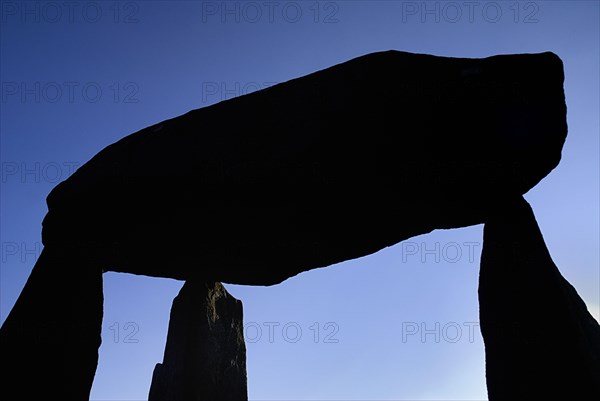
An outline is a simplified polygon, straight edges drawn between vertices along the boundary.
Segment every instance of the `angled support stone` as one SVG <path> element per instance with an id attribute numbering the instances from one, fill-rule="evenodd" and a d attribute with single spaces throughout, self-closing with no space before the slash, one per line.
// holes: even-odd
<path id="1" fill-rule="evenodd" d="M 194 401 L 209 400 L 222 401 L 226 400 L 237 401 L 247 401 L 246 352 L 243 334 L 243 326 L 242 303 L 230 295 L 220 282 L 187 281 L 173 302 L 163 363 L 158 363 L 154 371 L 148 401 Z"/>
<path id="2" fill-rule="evenodd" d="M 17 394 L 19 399 L 28 400 L 58 399 L 63 400 L 88 400 L 98 361 L 98 349 L 101 343 L 101 333 L 103 309 L 102 270 L 83 254 L 70 250 L 60 250 L 47 247 L 42 252 L 28 280 L 15 305 L 0 330 L 0 352 L 3 366 L 1 399 L 13 399 Z"/>
<path id="3" fill-rule="evenodd" d="M 486 375 L 489 400 L 557 399 L 600 400 L 600 326 L 588 311 L 584 302 L 573 287 L 563 277 L 552 260 L 529 204 L 521 198 L 507 204 L 506 208 L 485 223 L 479 289 L 480 313 L 480 323 L 486 351 Z"/>

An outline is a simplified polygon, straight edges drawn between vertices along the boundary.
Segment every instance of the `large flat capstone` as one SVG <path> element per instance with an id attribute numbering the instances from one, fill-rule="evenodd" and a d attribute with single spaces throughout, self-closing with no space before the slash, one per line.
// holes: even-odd
<path id="1" fill-rule="evenodd" d="M 387 51 L 367 55 L 256 92 L 196 110 L 138 131 L 105 148 L 52 191 L 47 199 L 49 210 L 43 224 L 43 241 L 46 246 L 72 246 L 86 249 L 110 270 L 181 279 L 197 278 L 231 283 L 265 285 L 278 283 L 301 272 L 370 254 L 405 239 L 437 229 L 479 224 L 502 196 L 522 195 L 535 185 L 558 164 L 567 131 L 562 61 L 553 53 L 502 55 L 479 59 L 455 58 Z"/>

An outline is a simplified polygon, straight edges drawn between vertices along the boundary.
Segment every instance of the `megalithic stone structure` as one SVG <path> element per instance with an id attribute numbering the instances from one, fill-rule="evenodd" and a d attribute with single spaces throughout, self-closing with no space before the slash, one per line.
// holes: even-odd
<path id="1" fill-rule="evenodd" d="M 487 386 L 490 401 L 547 399 L 600 400 L 600 326 L 588 311 L 584 302 L 573 287 L 565 280 L 552 260 L 529 204 L 521 197 L 506 202 L 485 224 L 479 288 L 480 316 L 480 325 L 485 345 Z"/>
<path id="2" fill-rule="evenodd" d="M 155 366 L 148 401 L 243 401 L 247 400 L 246 352 L 243 334 L 243 320 L 242 303 L 229 294 L 221 283 L 196 281 L 186 281 L 172 305 L 167 341 L 163 361 Z"/>
<path id="3" fill-rule="evenodd" d="M 183 280 L 258 285 L 274 285 L 301 272 L 364 256 L 413 236 L 441 228 L 461 227 L 481 223 L 502 206 L 502 199 L 525 194 L 558 164 L 567 132 L 562 61 L 553 53 L 502 55 L 479 59 L 455 58 L 389 51 L 369 54 L 266 89 L 208 106 L 138 131 L 105 148 L 54 189 L 47 198 L 48 212 L 43 222 L 42 239 L 45 247 L 28 283 L 0 331 L 4 365 L 19 367 L 5 375 L 2 390 L 7 394 L 18 394 L 27 383 L 45 383 L 49 386 L 27 386 L 27 398 L 85 399 L 90 389 L 97 358 L 102 305 L 100 272 L 108 270 Z M 78 326 L 78 340 L 52 335 L 43 343 L 32 343 L 32 333 L 44 333 L 48 325 L 54 328 Z M 194 253 L 173 253 L 171 249 L 194 249 Z"/>

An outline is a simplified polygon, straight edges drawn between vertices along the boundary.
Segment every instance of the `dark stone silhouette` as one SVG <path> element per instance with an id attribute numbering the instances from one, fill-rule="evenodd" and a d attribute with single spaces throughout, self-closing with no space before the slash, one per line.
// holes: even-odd
<path id="1" fill-rule="evenodd" d="M 530 206 L 522 198 L 518 201 L 507 201 L 485 224 L 479 288 L 480 322 L 486 350 L 486 373 L 489 401 L 503 400 L 532 399 L 600 400 L 600 326 L 587 310 L 586 306 L 573 287 L 563 278 L 550 256 Z"/>
<path id="2" fill-rule="evenodd" d="M 273 285 L 301 272 L 364 256 L 408 238 L 438 228 L 450 228 L 482 223 L 487 210 L 499 195 L 525 193 L 558 164 L 567 131 L 562 62 L 552 53 L 496 56 L 483 59 L 450 58 L 390 51 L 366 55 L 315 73 L 182 115 L 139 131 L 107 147 L 58 186 L 47 196 L 49 211 L 43 222 L 43 242 L 47 247 L 66 243 L 94 248 L 108 270 L 188 280 L 195 277 L 221 282 L 258 285 Z M 172 249 L 194 249 L 192 262 L 190 252 L 173 252 Z"/>
<path id="3" fill-rule="evenodd" d="M 209 400 L 222 401 L 227 400 L 238 401 L 247 400 L 246 363 L 246 352 L 243 333 L 242 303 L 230 295 L 220 283 L 211 283 L 187 281 L 174 301 L 171 311 L 168 334 L 163 363 L 158 363 L 155 368 L 148 401 L 200 401 Z"/>
<path id="4" fill-rule="evenodd" d="M 5 377 L 4 394 L 24 394 L 27 399 L 87 399 L 97 362 L 102 312 L 101 272 L 106 270 L 172 278 L 194 282 L 220 282 L 269 286 L 308 270 L 364 256 L 420 233 L 481 223 L 506 205 L 504 199 L 520 196 L 534 186 L 558 164 L 567 132 L 562 61 L 552 53 L 495 56 L 482 59 L 450 58 L 390 51 L 370 54 L 273 87 L 193 111 L 136 132 L 105 148 L 49 193 L 42 234 L 45 247 L 26 286 L 0 332 L 3 363 L 12 369 Z M 164 362 L 155 370 L 151 398 L 199 396 L 202 391 L 225 391 L 224 399 L 245 395 L 243 341 L 238 348 L 220 348 L 222 324 L 202 326 L 174 312 Z M 496 373 L 510 360 L 494 351 L 505 349 L 512 339 L 495 334 L 486 324 L 490 394 L 501 394 L 522 376 L 504 378 Z M 219 285 L 192 294 L 187 283 L 178 304 L 201 302 L 219 293 Z M 493 281 L 482 280 L 483 318 L 498 314 L 484 298 L 496 290 Z M 198 378 L 211 365 L 221 372 L 226 361 L 238 361 L 221 382 L 213 377 Z M 589 324 L 576 307 L 570 318 L 582 325 Z M 542 372 L 539 360 L 523 354 L 519 362 L 527 361 Z M 220 310 L 235 309 L 223 294 Z M 538 295 L 554 289 L 529 286 Z M 201 337 L 194 337 L 194 330 L 205 330 Z M 192 341 L 207 340 L 205 347 Z M 207 365 L 189 367 L 201 360 Z"/>
<path id="5" fill-rule="evenodd" d="M 88 400 L 98 361 L 98 349 L 101 343 L 101 332 L 103 309 L 102 276 L 101 267 L 78 249 L 54 249 L 44 249 L 15 305 L 0 330 L 0 356 L 3 364 L 1 394 L 1 399 L 38 400 L 50 399 L 73 400 Z"/>

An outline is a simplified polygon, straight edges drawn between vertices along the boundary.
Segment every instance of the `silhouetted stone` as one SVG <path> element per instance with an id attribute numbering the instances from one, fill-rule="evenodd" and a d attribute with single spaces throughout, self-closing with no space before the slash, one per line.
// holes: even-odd
<path id="1" fill-rule="evenodd" d="M 562 62 L 552 53 L 495 56 L 483 59 L 448 58 L 391 51 L 371 54 L 257 92 L 202 108 L 138 131 L 104 149 L 51 192 L 41 238 L 46 246 L 23 292 L 0 331 L 2 358 L 10 373 L 5 376 L 4 394 L 22 394 L 24 399 L 87 399 L 98 359 L 102 311 L 101 270 L 108 270 L 196 281 L 273 285 L 301 272 L 373 253 L 410 237 L 440 228 L 460 227 L 481 223 L 507 199 L 527 192 L 558 164 L 567 131 Z M 191 396 L 207 389 L 231 385 L 232 394 L 242 394 L 243 350 L 239 329 L 216 325 L 198 326 L 198 320 L 174 316 L 163 365 L 156 367 L 152 397 L 169 397 L 179 391 Z M 493 396 L 520 386 L 521 370 L 505 380 L 499 372 L 514 361 L 495 350 L 508 350 L 512 339 L 498 335 L 486 320 L 499 312 L 485 298 L 500 299 L 486 288 L 485 272 L 494 266 L 487 257 L 482 266 L 482 322 L 488 355 L 488 379 Z M 226 377 L 219 385 L 217 377 L 208 377 L 204 387 L 187 379 L 211 364 Z M 582 343 L 571 360 L 566 353 L 573 343 L 569 341 L 555 353 L 570 363 L 583 363 L 582 349 L 598 349 Z M 231 317 L 242 310 L 214 287 L 207 294 L 219 294 L 216 310 L 231 310 Z M 589 325 L 573 337 L 583 340 L 592 329 L 580 305 L 573 301 L 574 313 L 581 313 L 579 322 Z M 241 348 L 218 349 L 223 333 L 230 333 Z M 205 348 L 188 342 L 201 327 L 208 341 Z M 545 373 L 543 356 L 536 349 L 531 367 Z M 206 302 L 206 292 L 185 294 L 184 299 Z M 554 294 L 557 288 L 550 279 L 544 291 Z M 225 372 L 222 362 L 235 361 L 231 371 Z M 585 363 L 573 371 L 590 372 Z M 567 380 L 574 383 L 578 376 L 570 372 Z M 201 360 L 206 367 L 188 365 Z M 569 285 L 557 279 L 565 292 Z M 523 282 L 535 283 L 533 276 Z"/>
<path id="2" fill-rule="evenodd" d="M 490 400 L 531 400 L 536 399 L 600 400 L 600 326 L 587 310 L 586 306 L 573 287 L 564 279 L 551 259 L 532 211 L 528 204 L 522 199 L 518 202 L 508 202 L 485 223 L 479 291 L 481 329 L 485 343 L 487 387 Z"/>
<path id="3" fill-rule="evenodd" d="M 48 195 L 49 212 L 43 222 L 43 242 L 48 246 L 67 244 L 92 246 L 108 270 L 188 280 L 194 277 L 222 282 L 265 285 L 277 283 L 300 272 L 370 254 L 412 236 L 440 228 L 450 228 L 482 223 L 487 210 L 501 194 L 524 194 L 557 165 L 567 131 L 562 62 L 552 53 L 495 56 L 483 59 L 450 58 L 390 51 L 366 55 L 288 82 L 193 111 L 134 133 L 104 149 Z"/>
<path id="4" fill-rule="evenodd" d="M 173 302 L 163 363 L 157 363 L 154 372 L 148 401 L 198 401 L 211 400 L 220 401 L 227 400 L 238 401 L 247 400 L 246 359 L 246 352 L 243 333 L 242 303 L 230 295 L 220 283 L 210 283 L 187 281 Z"/>
<path id="5" fill-rule="evenodd" d="M 4 400 L 88 400 L 98 361 L 98 349 L 101 343 L 101 332 L 103 309 L 102 278 L 101 268 L 78 250 L 43 249 L 22 292 L 0 330 L 0 355 L 3 367 L 0 397 Z"/>

